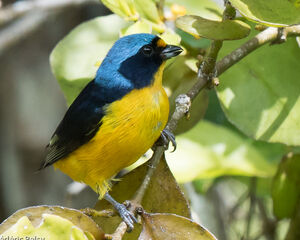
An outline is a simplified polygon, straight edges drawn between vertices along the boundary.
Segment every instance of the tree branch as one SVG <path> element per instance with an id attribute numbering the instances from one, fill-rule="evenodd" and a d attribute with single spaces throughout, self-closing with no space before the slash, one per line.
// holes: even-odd
<path id="1" fill-rule="evenodd" d="M 229 68 L 239 61 L 258 48 L 269 42 L 272 42 L 276 40 L 280 34 L 280 28 L 279 28 L 270 27 L 256 35 L 255 37 L 249 40 L 240 47 L 235 50 L 226 56 L 216 64 L 216 69 L 219 76 Z M 296 25 L 284 28 L 284 30 L 281 34 L 285 34 L 283 35 L 287 37 L 296 36 L 300 36 L 300 25 Z"/>
<path id="2" fill-rule="evenodd" d="M 38 28 L 47 20 L 48 20 L 50 15 L 56 11 L 70 6 L 76 6 L 82 4 L 97 2 L 96 0 L 34 0 L 30 1 L 25 1 L 17 2 L 11 5 L 4 8 L 0 8 L 0 25 L 6 23 L 15 19 L 21 16 L 23 16 L 22 18 L 18 19 L 7 27 L 0 31 L 0 55 L 7 49 L 18 42 L 25 38 L 34 31 Z"/>
<path id="3" fill-rule="evenodd" d="M 19 19 L 8 27 L 1 31 L 0 32 L 0 55 L 7 49 L 21 40 L 25 38 L 34 31 L 49 18 L 49 13 L 45 12 L 35 12 L 27 15 Z"/>

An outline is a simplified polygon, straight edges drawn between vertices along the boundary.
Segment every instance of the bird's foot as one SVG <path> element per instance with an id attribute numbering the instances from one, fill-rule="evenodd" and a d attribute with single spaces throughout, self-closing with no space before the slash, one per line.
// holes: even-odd
<path id="1" fill-rule="evenodd" d="M 111 203 L 119 214 L 120 216 L 126 224 L 128 228 L 127 231 L 128 232 L 132 231 L 134 227 L 134 223 L 137 223 L 137 220 L 133 213 L 129 211 L 125 205 L 120 203 L 115 200 L 107 193 L 104 196 L 105 199 Z"/>
<path id="2" fill-rule="evenodd" d="M 124 204 L 119 203 L 113 207 L 115 207 L 115 208 L 118 212 L 120 216 L 126 224 L 128 228 L 128 230 L 126 231 L 131 232 L 133 230 L 135 222 L 136 224 L 137 222 L 137 220 L 133 213 L 130 212 Z"/>
<path id="3" fill-rule="evenodd" d="M 175 136 L 169 131 L 170 130 L 164 129 L 161 134 L 161 138 L 163 145 L 167 150 L 168 148 L 169 142 L 171 142 L 173 146 L 173 151 L 171 152 L 174 152 L 176 150 L 177 146 L 175 139 Z"/>

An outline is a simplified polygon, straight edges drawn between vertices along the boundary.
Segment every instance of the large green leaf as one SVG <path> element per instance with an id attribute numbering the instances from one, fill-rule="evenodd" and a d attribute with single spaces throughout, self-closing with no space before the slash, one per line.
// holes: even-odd
<path id="1" fill-rule="evenodd" d="M 299 96 L 300 88 L 300 75 L 299 71 L 300 67 L 300 50 L 294 39 L 290 39 L 285 43 L 280 45 L 264 46 L 254 52 L 233 66 L 220 76 L 221 83 L 217 88 L 217 93 L 223 109 L 229 120 L 247 135 L 259 140 L 263 140 L 271 142 L 280 142 L 289 145 L 300 145 L 300 128 L 299 124 L 300 114 L 300 100 Z M 241 44 L 241 41 L 224 43 L 223 48 L 220 54 L 224 56 Z"/>
<path id="2" fill-rule="evenodd" d="M 206 19 L 198 16 L 192 15 L 187 15 L 182 17 L 181 17 L 176 20 L 176 26 L 182 30 L 192 35 L 197 38 L 202 37 L 214 40 L 231 40 L 240 39 L 248 36 L 250 32 L 250 26 L 243 22 L 238 20 L 230 20 L 218 21 Z"/>
<path id="3" fill-rule="evenodd" d="M 86 84 L 89 81 L 94 78 L 96 72 L 99 64 L 96 64 L 103 60 L 106 54 L 115 41 L 119 38 L 119 31 L 127 25 L 121 18 L 116 15 L 110 15 L 103 17 L 99 17 L 81 24 L 74 29 L 63 39 L 59 42 L 50 55 L 50 62 L 52 70 L 60 85 L 65 95 L 68 104 L 71 104 L 72 102 Z"/>
<path id="4" fill-rule="evenodd" d="M 272 26 L 282 27 L 293 24 L 300 24 L 300 9 L 299 2 L 294 0 L 234 0 L 230 0 L 233 6 L 239 10 L 239 12 L 250 20 L 262 24 Z"/>
<path id="5" fill-rule="evenodd" d="M 260 152 L 253 147 L 252 142 L 242 137 L 234 131 L 224 127 L 202 120 L 192 129 L 176 138 L 178 146 L 181 146 L 173 153 L 166 153 L 166 155 L 170 168 L 179 182 L 186 182 L 199 178 L 213 178 L 224 175 L 258 176 L 263 177 L 272 177 L 275 171 L 275 166 L 267 162 Z"/>

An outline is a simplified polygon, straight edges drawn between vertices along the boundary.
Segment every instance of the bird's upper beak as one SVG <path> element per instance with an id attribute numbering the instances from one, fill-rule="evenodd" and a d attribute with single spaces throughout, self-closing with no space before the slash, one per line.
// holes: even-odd
<path id="1" fill-rule="evenodd" d="M 176 56 L 180 54 L 183 50 L 183 49 L 177 46 L 173 45 L 167 45 L 162 51 L 160 55 L 161 55 L 162 59 L 166 60 Z"/>

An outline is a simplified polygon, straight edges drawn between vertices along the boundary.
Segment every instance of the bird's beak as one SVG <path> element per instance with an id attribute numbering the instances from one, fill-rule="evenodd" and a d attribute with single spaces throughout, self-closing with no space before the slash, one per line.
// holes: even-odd
<path id="1" fill-rule="evenodd" d="M 183 50 L 183 49 L 177 46 L 173 45 L 167 45 L 162 51 L 160 55 L 161 55 L 162 59 L 166 60 L 176 56 L 180 54 Z"/>

